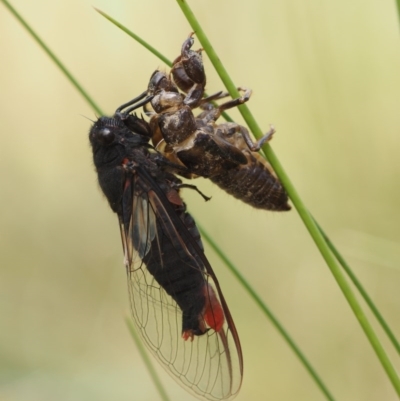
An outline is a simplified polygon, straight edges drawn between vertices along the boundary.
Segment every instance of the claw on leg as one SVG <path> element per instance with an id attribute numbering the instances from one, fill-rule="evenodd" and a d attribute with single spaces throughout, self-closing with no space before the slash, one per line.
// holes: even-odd
<path id="1" fill-rule="evenodd" d="M 249 149 L 253 150 L 251 151 L 259 151 L 263 144 L 271 140 L 273 135 L 276 131 L 273 125 L 270 125 L 270 129 L 266 134 L 253 144 L 254 147 Z"/>

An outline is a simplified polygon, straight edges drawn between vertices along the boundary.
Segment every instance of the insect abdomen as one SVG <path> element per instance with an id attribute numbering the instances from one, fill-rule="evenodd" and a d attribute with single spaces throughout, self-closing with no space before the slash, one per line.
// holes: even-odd
<path id="1" fill-rule="evenodd" d="M 190 331 L 197 335 L 204 334 L 204 329 L 199 326 L 199 319 L 205 307 L 206 303 L 204 290 L 205 286 L 205 280 L 204 273 L 201 262 L 191 257 L 187 253 L 183 253 L 181 248 L 179 253 L 168 235 L 160 235 L 153 240 L 151 246 L 152 250 L 144 258 L 148 270 L 161 287 L 174 299 L 181 309 L 183 314 L 182 327 L 183 332 Z M 203 249 L 200 237 L 192 217 L 187 213 L 183 213 L 182 219 L 190 233 L 196 241 L 201 249 Z M 157 230 L 158 234 L 164 232 L 161 226 Z M 191 244 L 186 244 L 190 250 Z M 160 255 L 165 255 L 162 261 Z M 158 221 L 156 225 L 162 225 Z"/>
<path id="2" fill-rule="evenodd" d="M 286 192 L 279 181 L 261 161 L 254 159 L 252 162 L 245 165 L 241 165 L 233 169 L 224 171 L 220 174 L 210 177 L 211 180 L 222 189 L 235 197 L 256 208 L 277 211 L 291 210 Z"/>

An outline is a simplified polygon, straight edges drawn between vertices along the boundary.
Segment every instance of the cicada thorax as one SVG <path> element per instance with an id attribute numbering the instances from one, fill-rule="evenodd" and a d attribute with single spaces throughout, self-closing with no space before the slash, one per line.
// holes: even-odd
<path id="1" fill-rule="evenodd" d="M 129 117 L 129 125 L 137 124 L 138 132 L 133 135 L 131 131 L 120 118 L 107 117 L 103 116 L 98 119 L 93 125 L 90 131 L 89 136 L 93 152 L 93 159 L 98 175 L 99 184 L 102 190 L 109 202 L 110 206 L 115 213 L 121 215 L 121 206 L 126 178 L 126 174 L 123 167 L 124 161 L 128 156 L 127 148 L 129 148 L 130 157 L 134 157 L 139 162 L 145 162 L 147 158 L 147 150 L 143 145 L 147 143 L 149 139 L 146 128 L 147 124 L 145 121 L 134 116 Z"/>

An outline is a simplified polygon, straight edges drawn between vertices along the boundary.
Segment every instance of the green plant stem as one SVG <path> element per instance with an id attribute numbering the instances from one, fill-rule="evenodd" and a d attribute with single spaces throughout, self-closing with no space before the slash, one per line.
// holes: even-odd
<path id="1" fill-rule="evenodd" d="M 340 269 L 323 236 L 301 199 L 295 188 L 269 144 L 264 144 L 263 149 L 267 157 L 288 193 L 302 220 L 331 271 L 361 326 L 397 393 L 400 397 L 400 380 L 394 368 L 367 318 Z M 194 31 L 213 65 L 231 96 L 237 98 L 239 94 L 234 84 L 213 48 L 206 35 L 190 8 L 187 2 L 182 0 L 176 0 L 189 23 Z M 254 118 L 246 104 L 244 104 L 238 107 L 244 119 L 256 138 L 260 138 L 263 133 Z"/>
<path id="2" fill-rule="evenodd" d="M 275 316 L 257 293 L 240 272 L 239 270 L 222 251 L 219 247 L 215 246 L 214 242 L 205 230 L 197 223 L 197 224 L 202 236 L 209 244 L 215 252 L 225 264 L 248 293 L 258 306 L 269 319 L 288 344 L 291 349 L 297 356 L 305 367 L 320 389 L 325 395 L 328 400 L 334 401 L 334 398 L 308 360 Z"/>
<path id="3" fill-rule="evenodd" d="M 135 329 L 131 319 L 128 317 L 126 317 L 125 320 L 131 335 L 137 347 L 149 373 L 159 393 L 162 400 L 165 401 L 171 401 L 167 394 L 150 359 L 148 354 L 144 348 L 142 342 L 138 336 Z"/>

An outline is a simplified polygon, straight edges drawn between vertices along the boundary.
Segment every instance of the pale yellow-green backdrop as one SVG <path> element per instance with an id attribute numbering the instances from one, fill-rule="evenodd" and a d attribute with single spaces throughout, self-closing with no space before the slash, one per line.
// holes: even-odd
<path id="1" fill-rule="evenodd" d="M 97 187 L 87 136 L 92 110 L 0 1 L 0 377 L 0 400 L 5 401 L 151 401 L 159 399 L 122 319 L 129 305 L 117 221 Z M 400 336 L 400 156 L 400 51 L 399 28 L 394 1 L 330 0 L 279 1 L 191 0 L 191 5 L 236 84 L 251 87 L 254 91 L 249 106 L 265 131 L 272 122 L 278 130 L 271 144 L 308 207 L 341 250 L 395 332 Z M 203 179 L 196 183 L 213 200 L 206 205 L 196 193 L 183 193 L 191 212 L 233 260 L 285 326 L 338 400 L 396 400 L 396 394 L 337 286 L 295 211 L 280 214 L 254 210 L 229 196 Z M 190 29 L 173 0 L 110 1 L 102 0 L 16 0 L 12 2 L 108 114 L 119 105 L 143 91 L 153 70 L 163 66 L 161 62 L 91 9 L 93 5 L 114 16 L 173 60 Z M 241 337 L 245 361 L 244 383 L 237 401 L 280 400 L 324 400 L 323 396 L 290 349 L 211 250 L 206 252 L 219 278 Z M 193 399 L 160 369 L 162 379 L 173 401 Z M 221 83 L 206 59 L 209 93 L 221 89 Z M 398 356 L 384 339 L 390 355 L 399 367 Z"/>

